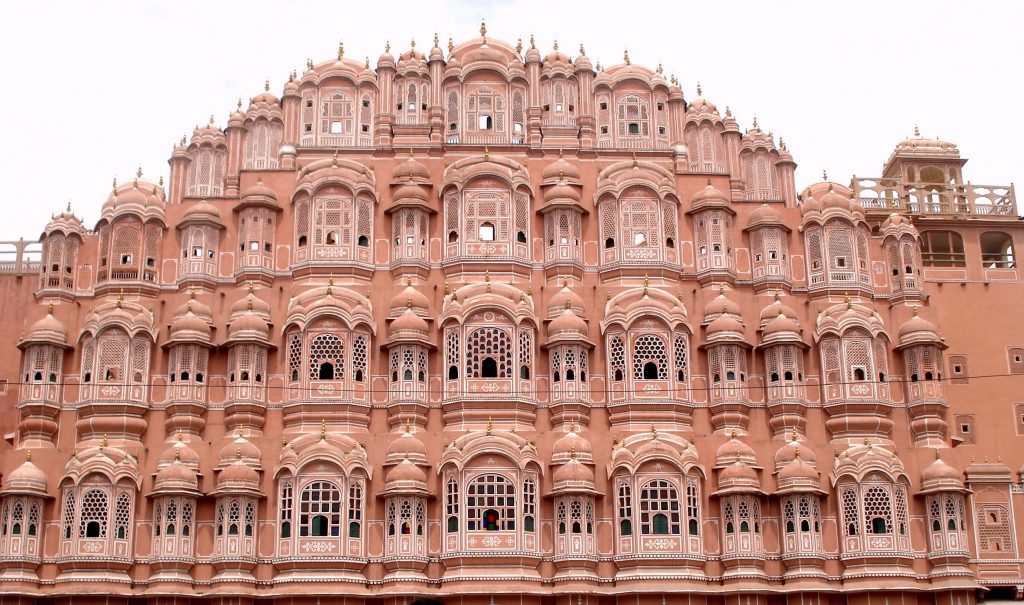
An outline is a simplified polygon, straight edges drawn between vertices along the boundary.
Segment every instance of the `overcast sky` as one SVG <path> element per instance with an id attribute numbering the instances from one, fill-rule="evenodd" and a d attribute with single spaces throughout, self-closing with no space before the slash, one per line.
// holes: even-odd
<path id="1" fill-rule="evenodd" d="M 964 178 L 979 184 L 1024 183 L 1024 158 L 1016 141 L 1024 90 L 1024 2 L 847 2 L 841 7 L 819 2 L 645 2 L 492 1 L 344 2 L 94 1 L 54 2 L 17 0 L 5 5 L 0 30 L 0 108 L 6 119 L 0 153 L 3 205 L 0 240 L 37 239 L 50 216 L 68 203 L 93 228 L 114 176 L 123 182 L 141 165 L 146 178 L 168 177 L 167 161 L 174 142 L 213 115 L 223 128 L 238 98 L 259 94 L 267 77 L 278 97 L 290 70 L 303 70 L 307 56 L 318 62 L 335 56 L 339 40 L 345 40 L 346 56 L 376 60 L 388 39 L 396 56 L 415 37 L 419 50 L 429 48 L 435 30 L 445 47 L 449 34 L 458 42 L 477 35 L 481 17 L 487 19 L 488 35 L 513 42 L 533 33 L 543 53 L 558 39 L 561 49 L 573 54 L 582 41 L 590 58 L 607 66 L 620 62 L 626 47 L 634 64 L 658 65 L 680 79 L 687 99 L 695 96 L 696 82 L 722 111 L 728 104 L 745 130 L 756 114 L 761 127 L 783 137 L 798 164 L 797 187 L 819 180 L 824 168 L 832 179 L 845 183 L 852 175 L 875 176 L 895 145 L 919 124 L 923 136 L 956 142 L 969 163 Z"/>

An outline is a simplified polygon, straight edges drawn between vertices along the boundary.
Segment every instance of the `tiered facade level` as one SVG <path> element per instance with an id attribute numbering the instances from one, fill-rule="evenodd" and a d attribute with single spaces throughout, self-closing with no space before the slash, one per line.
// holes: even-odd
<path id="1" fill-rule="evenodd" d="M 629 62 L 602 69 L 587 58 L 494 41 L 483 35 L 457 46 L 382 55 L 374 69 L 343 54 L 290 76 L 280 99 L 266 90 L 232 113 L 224 129 L 211 120 L 172 150 L 168 187 L 139 178 L 116 184 L 91 230 L 68 210 L 51 220 L 42 237 L 42 261 L 3 265 L 4 451 L 0 489 L 0 603 L 66 603 L 402 603 L 427 593 L 462 603 L 705 604 L 974 603 L 984 591 L 1022 590 L 1024 404 L 1017 404 L 1024 367 L 1024 329 L 1010 320 L 1023 291 L 1014 253 L 1024 238 L 1012 188 L 971 185 L 955 145 L 916 136 L 899 144 L 878 178 L 795 186 L 793 157 L 755 124 L 747 130 L 699 94 L 687 102 L 676 80 Z"/>

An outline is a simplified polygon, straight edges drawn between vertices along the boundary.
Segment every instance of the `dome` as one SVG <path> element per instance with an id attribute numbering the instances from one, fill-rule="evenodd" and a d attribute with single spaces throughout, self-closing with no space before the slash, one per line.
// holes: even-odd
<path id="1" fill-rule="evenodd" d="M 934 461 L 921 472 L 921 494 L 945 491 L 964 491 L 963 475 L 960 471 L 943 461 L 936 450 Z"/>
<path id="2" fill-rule="evenodd" d="M 747 229 L 763 226 L 776 225 L 785 227 L 785 222 L 780 211 L 767 203 L 763 203 L 751 213 L 747 225 Z"/>
<path id="3" fill-rule="evenodd" d="M 741 315 L 741 309 L 739 305 L 725 296 L 725 291 L 723 287 L 717 296 L 713 299 L 705 306 L 704 313 L 705 320 L 712 319 L 724 314 Z"/>
<path id="4" fill-rule="evenodd" d="M 821 199 L 821 206 L 823 210 L 830 208 L 837 208 L 847 210 L 851 210 L 850 198 L 834 191 L 832 188 L 832 184 L 829 184 L 829 190 Z"/>
<path id="5" fill-rule="evenodd" d="M 405 458 L 386 472 L 384 493 L 427 493 L 427 477 L 425 471 L 409 459 Z"/>
<path id="6" fill-rule="evenodd" d="M 780 312 L 780 314 L 765 324 L 763 331 L 765 337 L 775 334 L 786 333 L 791 333 L 799 335 L 801 329 L 800 325 L 795 319 L 791 318 Z"/>
<path id="7" fill-rule="evenodd" d="M 570 431 L 555 441 L 552 448 L 551 461 L 553 463 L 566 462 L 574 458 L 587 462 L 592 462 L 593 458 L 592 451 L 592 446 L 588 440 L 579 435 L 576 431 L 576 427 L 572 427 Z"/>
<path id="8" fill-rule="evenodd" d="M 694 194 L 691 200 L 691 206 L 690 213 L 701 208 L 711 206 L 720 206 L 729 207 L 729 195 L 716 188 L 711 184 L 710 179 L 706 187 Z"/>
<path id="9" fill-rule="evenodd" d="M 388 326 L 388 335 L 393 337 L 405 333 L 415 332 L 418 335 L 426 335 L 429 331 L 429 327 L 426 321 L 412 310 L 411 301 L 410 301 L 406 310 Z"/>
<path id="10" fill-rule="evenodd" d="M 563 180 L 578 182 L 581 177 L 580 170 L 573 164 L 567 161 L 560 153 L 559 159 L 545 167 L 542 172 L 542 180 L 546 182 L 550 180 L 556 182 Z"/>
<path id="11" fill-rule="evenodd" d="M 183 335 L 196 336 L 202 339 L 209 339 L 211 332 L 210 325 L 204 320 L 195 314 L 189 308 L 188 312 L 175 318 L 171 324 L 169 334 L 171 338 L 185 336 Z"/>
<path id="12" fill-rule="evenodd" d="M 579 203 L 581 199 L 581 195 L 577 188 L 563 183 L 560 183 L 544 191 L 543 196 L 545 203 L 549 203 L 557 201 L 563 201 L 567 200 L 575 204 Z"/>
<path id="13" fill-rule="evenodd" d="M 585 304 L 581 296 L 575 293 L 569 285 L 569 279 L 563 280 L 563 287 L 553 295 L 548 304 L 548 315 L 557 317 L 565 310 L 567 302 L 570 309 L 579 314 L 585 313 Z"/>
<path id="14" fill-rule="evenodd" d="M 797 316 L 794 310 L 783 303 L 781 293 L 777 292 L 773 301 L 763 309 L 760 314 L 760 325 L 763 327 L 767 322 L 777 318 L 780 314 L 795 320 Z"/>
<path id="15" fill-rule="evenodd" d="M 259 340 L 265 340 L 269 338 L 269 327 L 266 321 L 256 313 L 252 312 L 246 312 L 231 321 L 228 332 L 229 340 L 237 339 L 246 336 L 254 337 Z"/>
<path id="16" fill-rule="evenodd" d="M 800 458 L 813 464 L 816 460 L 814 452 L 810 449 L 801 445 L 801 442 L 797 440 L 797 435 L 794 433 L 791 440 L 787 441 L 775 454 L 775 465 L 777 470 L 795 459 Z"/>
<path id="17" fill-rule="evenodd" d="M 595 474 L 592 468 L 577 458 L 574 458 L 563 464 L 558 466 L 552 474 L 552 493 L 564 493 L 570 491 L 595 491 Z"/>
<path id="18" fill-rule="evenodd" d="M 153 493 L 165 493 L 198 492 L 198 477 L 193 469 L 176 458 L 175 461 L 165 466 L 157 472 L 154 482 Z"/>
<path id="19" fill-rule="evenodd" d="M 402 201 L 407 203 L 419 201 L 422 202 L 428 202 L 430 197 L 428 191 L 421 185 L 408 183 L 400 186 L 393 193 L 392 197 L 395 203 Z"/>
<path id="20" fill-rule="evenodd" d="M 820 482 L 820 474 L 813 462 L 799 456 L 782 466 L 776 477 L 778 487 L 776 494 L 799 492 L 814 492 L 821 493 Z"/>
<path id="21" fill-rule="evenodd" d="M 800 207 L 801 215 L 805 215 L 814 212 L 820 212 L 821 208 L 821 204 L 809 193 L 806 194 Z"/>
<path id="22" fill-rule="evenodd" d="M 123 210 L 132 210 L 145 218 L 154 215 L 162 219 L 164 207 L 164 193 L 162 187 L 137 177 L 130 182 L 115 186 L 108 198 L 101 207 L 101 217 L 110 219 L 117 212 Z M 141 170 L 137 174 L 141 175 Z"/>
<path id="23" fill-rule="evenodd" d="M 217 484 L 218 490 L 221 490 L 240 487 L 247 487 L 258 490 L 260 478 L 258 472 L 244 462 L 241 458 L 237 458 L 233 463 L 225 467 L 218 475 Z"/>
<path id="24" fill-rule="evenodd" d="M 239 197 L 243 199 L 248 198 L 266 198 L 275 202 L 277 201 L 277 194 L 272 188 L 264 184 L 261 179 L 258 179 L 256 183 L 244 189 Z"/>
<path id="25" fill-rule="evenodd" d="M 262 457 L 262 451 L 254 444 L 243 437 L 239 433 L 234 439 L 221 448 L 218 454 L 218 460 L 221 466 L 227 466 L 239 459 L 258 467 Z"/>
<path id="26" fill-rule="evenodd" d="M 407 428 L 400 437 L 391 441 L 388 445 L 386 452 L 385 463 L 390 464 L 396 463 L 404 459 L 408 459 L 420 464 L 427 464 L 427 455 L 426 448 L 423 442 L 410 431 Z"/>
<path id="27" fill-rule="evenodd" d="M 558 335 L 570 336 L 575 335 L 580 335 L 585 338 L 588 332 L 588 327 L 585 321 L 573 312 L 570 305 L 567 300 L 567 305 L 561 314 L 551 321 L 548 327 L 548 332 L 549 338 Z"/>
<path id="28" fill-rule="evenodd" d="M 741 321 L 735 315 L 729 314 L 723 314 L 708 325 L 707 330 L 707 335 L 726 332 L 737 332 L 741 334 L 744 332 L 744 327 Z"/>
<path id="29" fill-rule="evenodd" d="M 759 484 L 757 472 L 744 462 L 737 460 L 723 469 L 720 473 L 719 478 L 719 485 L 724 487 L 725 483 L 751 482 Z"/>
<path id="30" fill-rule="evenodd" d="M 24 462 L 10 473 L 5 480 L 0 494 L 18 494 L 35 495 L 43 497 L 47 497 L 47 490 L 48 478 L 46 473 L 31 461 L 31 452 L 26 450 L 26 458 Z"/>
<path id="31" fill-rule="evenodd" d="M 218 224 L 222 224 L 221 215 L 220 211 L 212 204 L 205 199 L 203 199 L 198 202 L 188 203 L 188 209 L 183 213 L 182 223 L 189 222 L 206 221 Z"/>
<path id="32" fill-rule="evenodd" d="M 715 105 L 705 99 L 701 94 L 700 88 L 698 86 L 698 96 L 691 101 L 687 108 L 687 112 L 704 113 L 717 113 L 717 109 Z"/>
<path id="33" fill-rule="evenodd" d="M 423 180 L 429 182 L 430 177 L 430 173 L 428 168 L 413 157 L 410 152 L 410 157 L 404 162 L 394 169 L 392 182 L 399 182 L 405 180 Z"/>
<path id="34" fill-rule="evenodd" d="M 933 336 L 938 340 L 938 330 L 935 325 L 919 316 L 915 307 L 914 315 L 908 320 L 900 325 L 898 329 L 898 334 L 901 339 L 906 336 L 922 333 L 926 333 Z"/>
<path id="35" fill-rule="evenodd" d="M 254 295 L 254 288 L 250 285 L 248 294 L 232 303 L 230 310 L 230 317 L 239 314 L 244 313 L 250 310 L 268 319 L 270 316 L 270 305 L 266 301 Z"/>
<path id="36" fill-rule="evenodd" d="M 52 306 L 48 310 L 47 314 L 33 324 L 19 343 L 19 346 L 24 346 L 32 343 L 51 344 L 63 347 L 67 347 L 67 330 L 63 323 L 53 315 Z"/>
<path id="37" fill-rule="evenodd" d="M 410 307 L 415 311 L 425 314 L 429 313 L 431 305 L 428 297 L 412 285 L 411 279 L 406 282 L 406 287 L 393 297 L 389 303 L 390 315 L 399 315 L 404 313 L 406 309 Z"/>
<path id="38" fill-rule="evenodd" d="M 756 456 L 753 448 L 737 438 L 735 431 L 729 441 L 727 441 L 720 446 L 716 454 L 716 466 L 720 467 L 724 467 L 737 461 L 741 461 L 750 465 L 756 465 Z"/>

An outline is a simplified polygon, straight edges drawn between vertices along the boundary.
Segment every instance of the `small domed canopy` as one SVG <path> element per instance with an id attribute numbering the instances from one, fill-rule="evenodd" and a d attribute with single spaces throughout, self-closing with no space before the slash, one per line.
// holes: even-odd
<path id="1" fill-rule="evenodd" d="M 606 302 L 604 318 L 601 324 L 601 332 L 605 333 L 614 325 L 627 329 L 635 322 L 645 319 L 657 318 L 672 330 L 682 329 L 692 334 L 688 321 L 687 310 L 679 297 L 675 297 L 660 288 L 644 286 L 625 290 L 613 296 Z"/>
<path id="2" fill-rule="evenodd" d="M 560 183 L 565 183 L 575 185 L 582 185 L 581 174 L 578 167 L 564 158 L 560 151 L 559 159 L 547 165 L 542 171 L 542 185 L 554 185 Z"/>
<path id="3" fill-rule="evenodd" d="M 559 343 L 583 343 L 590 347 L 594 346 L 588 339 L 588 324 L 571 309 L 571 305 L 567 305 L 562 313 L 548 324 L 547 330 L 548 338 L 544 347 L 550 347 Z"/>
<path id="4" fill-rule="evenodd" d="M 410 278 L 403 289 L 390 300 L 388 317 L 397 317 L 404 313 L 406 309 L 411 307 L 413 311 L 422 317 L 427 318 L 431 318 L 431 304 L 429 298 L 419 290 L 413 286 Z"/>
<path id="5" fill-rule="evenodd" d="M 62 233 L 66 235 L 76 235 L 83 239 L 86 232 L 84 225 L 81 219 L 71 212 L 69 201 L 67 209 L 53 216 L 44 229 L 43 238 L 55 233 Z"/>
<path id="6" fill-rule="evenodd" d="M 565 278 L 563 281 L 562 288 L 553 295 L 549 301 L 547 308 L 547 317 L 550 319 L 560 316 L 567 306 L 578 316 L 582 316 L 585 312 L 585 304 L 581 296 L 576 293 L 570 286 L 569 279 Z"/>
<path id="7" fill-rule="evenodd" d="M 816 462 L 816 457 L 813 451 L 798 440 L 799 436 L 794 431 L 790 436 L 790 440 L 777 450 L 775 457 L 775 469 L 777 473 L 784 466 L 798 457 L 812 464 Z"/>
<path id="8" fill-rule="evenodd" d="M 909 482 L 903 463 L 893 450 L 883 444 L 876 444 L 867 438 L 864 443 L 851 446 L 841 453 L 837 459 L 832 472 L 833 483 L 837 483 L 845 478 L 858 482 L 871 473 L 879 473 L 893 481 Z"/>
<path id="9" fill-rule="evenodd" d="M 552 472 L 552 495 L 560 495 L 574 493 L 597 494 L 594 470 L 578 458 L 572 458 L 559 466 Z"/>
<path id="10" fill-rule="evenodd" d="M 833 305 L 821 311 L 816 318 L 815 335 L 815 340 L 818 341 L 826 334 L 842 335 L 846 330 L 853 328 L 863 329 L 874 337 L 885 336 L 885 329 L 881 318 L 876 311 L 858 302 L 854 302 L 848 298 L 846 302 Z"/>
<path id="11" fill-rule="evenodd" d="M 808 450 L 795 446 L 793 459 L 783 464 L 779 470 L 776 478 L 777 484 L 776 495 L 791 493 L 810 493 L 825 494 L 820 485 L 820 475 L 811 457 L 805 458 L 804 453 Z"/>
<path id="12" fill-rule="evenodd" d="M 758 464 L 755 452 L 752 447 L 740 440 L 736 431 L 733 431 L 730 439 L 722 444 L 716 453 L 716 459 L 715 468 L 723 468 L 737 461 L 742 462 L 753 468 L 757 469 L 761 468 Z"/>
<path id="13" fill-rule="evenodd" d="M 753 229 L 770 226 L 780 227 L 787 232 L 792 231 L 786 224 L 781 212 L 776 208 L 766 203 L 763 203 L 751 213 L 744 231 L 748 231 Z"/>
<path id="14" fill-rule="evenodd" d="M 567 433 L 555 441 L 552 448 L 551 461 L 552 464 L 565 463 L 574 458 L 586 463 L 593 463 L 593 448 L 589 441 L 578 434 L 576 425 L 572 425 Z"/>
<path id="15" fill-rule="evenodd" d="M 658 462 L 669 463 L 685 475 L 694 471 L 703 477 L 707 476 L 699 463 L 697 448 L 683 437 L 669 433 L 658 433 L 653 425 L 649 432 L 637 433 L 626 437 L 612 450 L 612 463 L 606 466 L 608 479 L 612 478 L 616 472 L 624 471 L 632 475 L 639 471 L 643 465 L 649 462 Z"/>
<path id="16" fill-rule="evenodd" d="M 33 324 L 18 343 L 18 347 L 23 350 L 30 345 L 37 344 L 51 345 L 66 349 L 71 348 L 68 342 L 68 332 L 63 323 L 53 315 L 53 310 L 52 306 L 47 309 L 47 314 Z"/>
<path id="17" fill-rule="evenodd" d="M 228 338 L 225 344 L 240 344 L 244 342 L 259 344 L 271 348 L 275 348 L 270 339 L 270 329 L 265 319 L 255 312 L 249 311 L 233 317 L 228 328 Z"/>
<path id="18" fill-rule="evenodd" d="M 804 201 L 801 207 L 801 213 L 804 224 L 811 222 L 823 222 L 833 217 L 841 217 L 856 223 L 864 222 L 864 209 L 857 200 L 853 198 L 853 193 L 848 187 L 829 181 L 823 181 L 812 185 L 805 189 L 802 197 Z"/>
<path id="19" fill-rule="evenodd" d="M 898 332 L 898 336 L 899 340 L 897 349 L 901 349 L 915 345 L 928 344 L 936 346 L 942 349 L 948 348 L 940 335 L 936 326 L 918 315 L 917 307 L 915 307 L 913 316 L 908 320 L 900 325 Z"/>
<path id="20" fill-rule="evenodd" d="M 718 496 L 740 493 L 749 493 L 764 494 L 758 474 L 756 470 L 741 460 L 737 460 L 721 469 L 718 478 L 718 489 L 711 495 Z"/>
<path id="21" fill-rule="evenodd" d="M 430 338 L 430 329 L 427 321 L 413 310 L 410 302 L 408 308 L 397 318 L 392 321 L 388 327 L 388 346 L 400 343 L 414 343 L 424 345 L 433 350 L 434 346 Z"/>
<path id="22" fill-rule="evenodd" d="M 31 450 L 25 453 L 25 461 L 7 476 L 0 491 L 0 495 L 24 495 L 45 498 L 50 498 L 47 492 L 48 478 L 46 473 L 31 461 Z"/>
<path id="23" fill-rule="evenodd" d="M 257 446 L 243 436 L 240 430 L 234 438 L 222 447 L 218 453 L 218 465 L 223 468 L 235 463 L 240 458 L 247 465 L 255 469 L 262 469 L 262 452 Z"/>
<path id="24" fill-rule="evenodd" d="M 222 220 L 220 211 L 212 204 L 205 199 L 193 202 L 184 202 L 187 208 L 177 226 L 179 230 L 188 225 L 199 224 L 205 224 L 214 226 L 218 228 L 224 228 L 224 224 Z"/>
<path id="25" fill-rule="evenodd" d="M 785 343 L 792 344 L 796 344 L 804 348 L 808 348 L 808 346 L 803 340 L 800 334 L 801 326 L 796 320 L 780 312 L 776 318 L 766 323 L 762 333 L 762 347 Z"/>
<path id="26" fill-rule="evenodd" d="M 708 325 L 706 332 L 707 337 L 703 346 L 729 342 L 749 346 L 745 334 L 745 327 L 739 316 L 731 314 L 723 314 Z"/>
<path id="27" fill-rule="evenodd" d="M 115 186 L 101 208 L 100 221 L 112 222 L 118 217 L 126 215 L 134 215 L 144 223 L 153 220 L 164 225 L 165 213 L 165 194 L 162 186 L 135 177 L 132 181 Z"/>
<path id="28" fill-rule="evenodd" d="M 389 443 L 386 451 L 385 464 L 396 464 L 407 458 L 416 464 L 427 465 L 428 461 L 426 447 L 420 439 L 406 427 L 403 434 Z"/>
<path id="29" fill-rule="evenodd" d="M 410 149 L 409 158 L 395 168 L 392 178 L 391 184 L 394 185 L 409 183 L 424 185 L 430 185 L 430 171 L 425 165 L 415 159 Z"/>
<path id="30" fill-rule="evenodd" d="M 260 488 L 260 474 L 246 462 L 239 453 L 234 461 L 222 469 L 218 474 L 215 495 L 228 494 L 244 494 L 258 496 L 262 495 Z"/>
<path id="31" fill-rule="evenodd" d="M 246 295 L 232 303 L 229 316 L 233 317 L 247 312 L 252 311 L 264 318 L 269 324 L 270 320 L 270 305 L 264 300 L 256 295 L 254 286 L 250 284 Z"/>
<path id="32" fill-rule="evenodd" d="M 963 478 L 963 473 L 947 463 L 939 456 L 939 451 L 936 449 L 935 460 L 921 472 L 921 490 L 917 493 L 922 494 L 941 492 L 965 492 Z"/>
<path id="33" fill-rule="evenodd" d="M 705 305 L 702 323 L 709 324 L 716 319 L 725 314 L 740 316 L 742 312 L 741 307 L 736 303 L 727 297 L 725 287 L 720 287 L 718 295 Z"/>
<path id="34" fill-rule="evenodd" d="M 258 178 L 257 182 L 242 191 L 240 197 L 240 202 L 234 206 L 233 210 L 237 212 L 244 208 L 255 207 L 265 207 L 277 211 L 283 210 L 278 202 L 277 194 L 274 189 L 264 184 L 261 178 Z"/>
<path id="35" fill-rule="evenodd" d="M 184 314 L 179 314 L 172 322 L 169 329 L 169 336 L 163 346 L 168 347 L 175 344 L 198 344 L 208 347 L 214 346 L 211 340 L 212 329 L 208 322 L 196 314 L 189 308 Z"/>
<path id="36" fill-rule="evenodd" d="M 887 161 L 883 170 L 883 174 L 889 174 L 891 168 L 896 160 L 905 158 L 920 159 L 930 159 L 962 161 L 956 144 L 938 139 L 926 139 L 920 133 L 916 126 L 913 136 L 898 143 Z"/>
<path id="37" fill-rule="evenodd" d="M 735 211 L 731 206 L 729 196 L 712 185 L 709 178 L 708 184 L 702 189 L 693 195 L 687 214 L 693 214 L 708 209 L 713 208 L 725 210 L 734 215 Z"/>
<path id="38" fill-rule="evenodd" d="M 179 459 L 175 459 L 172 463 L 166 465 L 157 472 L 154 481 L 154 487 L 149 495 L 169 495 L 173 494 L 194 495 L 199 495 L 198 478 L 195 471 Z"/>
<path id="39" fill-rule="evenodd" d="M 385 485 L 381 495 L 429 495 L 426 471 L 407 457 L 385 472 Z"/>
<path id="40" fill-rule="evenodd" d="M 770 321 L 778 317 L 780 314 L 795 320 L 797 316 L 794 310 L 786 304 L 782 302 L 782 292 L 776 292 L 774 296 L 774 300 L 768 305 L 763 308 L 760 314 L 759 323 L 760 329 L 764 329 L 765 325 Z"/>

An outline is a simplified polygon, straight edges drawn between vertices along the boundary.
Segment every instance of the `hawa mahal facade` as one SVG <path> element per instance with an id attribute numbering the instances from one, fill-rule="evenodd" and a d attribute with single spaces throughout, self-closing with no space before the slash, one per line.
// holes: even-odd
<path id="1" fill-rule="evenodd" d="M 794 156 L 754 121 L 748 130 L 700 94 L 686 100 L 676 79 L 629 62 L 603 68 L 588 58 L 481 37 L 456 45 L 381 55 L 376 64 L 339 55 L 290 76 L 279 98 L 266 88 L 219 125 L 212 118 L 173 148 L 169 180 L 116 182 L 92 227 L 65 210 L 45 226 L 38 261 L 23 251 L 2 266 L 2 473 L 0 485 L 0 603 L 403 604 L 422 594 L 461 604 L 970 605 L 986 597 L 1020 598 L 1024 589 L 1024 395 L 1024 327 L 1006 318 L 1024 294 L 1015 252 L 1024 240 L 1012 186 L 971 185 L 956 145 L 916 135 L 898 144 L 878 177 L 796 185 Z"/>

